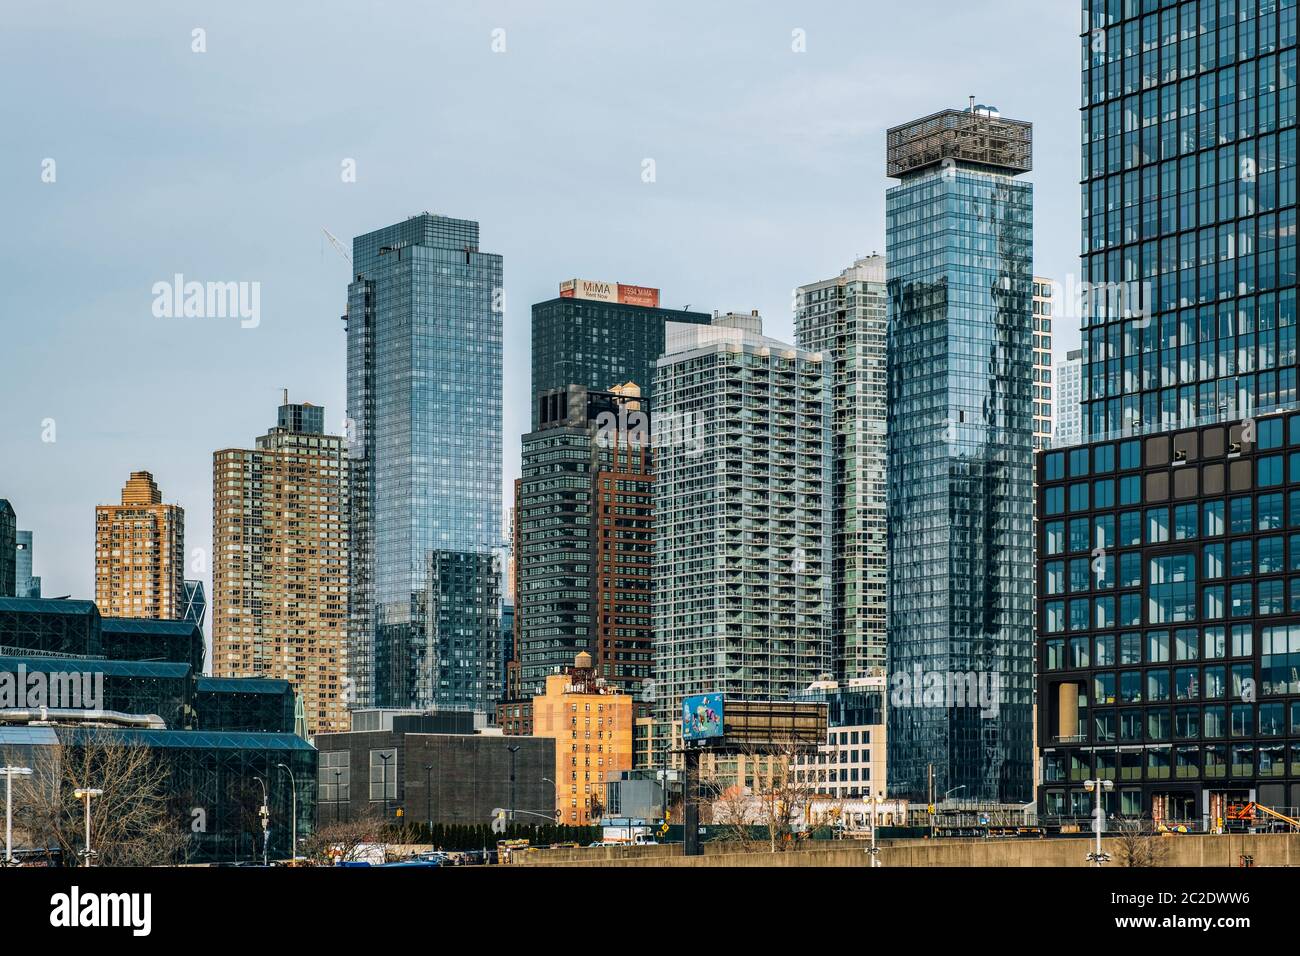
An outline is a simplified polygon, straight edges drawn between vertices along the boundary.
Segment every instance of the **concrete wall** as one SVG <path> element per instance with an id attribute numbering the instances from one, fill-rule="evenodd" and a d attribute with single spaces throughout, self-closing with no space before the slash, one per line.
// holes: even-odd
<path id="1" fill-rule="evenodd" d="M 703 857 L 683 858 L 681 845 L 543 850 L 527 854 L 521 865 L 570 866 L 870 866 L 865 843 L 843 841 L 774 854 L 767 852 L 735 852 L 734 846 L 706 844 Z M 975 867 L 1089 867 L 1085 857 L 1094 848 L 1092 839 L 1043 839 L 899 841 L 881 846 L 880 859 L 883 866 Z M 1300 866 L 1300 834 L 1255 834 L 1251 835 L 1182 835 L 1157 838 L 1168 848 L 1160 865 L 1175 867 L 1208 867 L 1239 866 L 1242 854 L 1254 856 L 1254 866 Z M 1112 855 L 1112 867 L 1119 866 L 1120 841 L 1112 838 L 1103 839 L 1103 849 Z"/>

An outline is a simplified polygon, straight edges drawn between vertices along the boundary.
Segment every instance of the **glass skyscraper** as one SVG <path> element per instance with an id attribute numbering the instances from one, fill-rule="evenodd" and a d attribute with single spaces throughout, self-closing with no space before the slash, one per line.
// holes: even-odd
<path id="1" fill-rule="evenodd" d="M 1296 11 L 1294 2 L 1271 0 L 1087 0 L 1082 4 L 1082 275 L 1094 293 L 1081 310 L 1083 362 L 1083 439 L 1096 439 L 1121 430 L 1138 433 L 1234 418 L 1296 401 Z"/>
<path id="2" fill-rule="evenodd" d="M 799 287 L 795 315 L 796 342 L 801 349 L 822 354 L 831 388 L 833 409 L 832 548 L 833 601 L 832 624 L 836 679 L 844 682 L 876 673 L 885 665 L 886 551 L 885 493 L 886 483 L 886 271 L 884 257 L 874 255 L 859 259 L 837 277 Z"/>
<path id="3" fill-rule="evenodd" d="M 969 111 L 948 110 L 892 129 L 888 134 L 888 174 L 900 180 L 887 194 L 889 615 L 887 636 L 889 673 L 888 790 L 894 796 L 925 799 L 932 781 L 936 798 L 957 788 L 960 798 L 1001 802 L 1026 802 L 1032 793 L 1033 527 L 1033 456 L 1032 187 L 1014 177 L 1031 169 L 1031 127 L 974 104 Z"/>
<path id="4" fill-rule="evenodd" d="M 494 548 L 501 544 L 502 340 L 502 259 L 479 249 L 479 223 L 425 213 L 353 239 L 354 281 L 349 285 L 347 321 L 349 445 L 352 467 L 349 675 L 354 706 L 490 710 L 500 691 L 500 573 Z"/>

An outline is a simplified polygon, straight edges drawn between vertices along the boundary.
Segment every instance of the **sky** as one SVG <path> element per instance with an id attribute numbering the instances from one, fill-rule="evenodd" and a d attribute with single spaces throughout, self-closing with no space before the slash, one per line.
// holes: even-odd
<path id="1" fill-rule="evenodd" d="M 944 108 L 965 108 L 970 95 L 1035 128 L 1035 273 L 1063 281 L 1078 270 L 1078 4 L 1073 0 L 803 0 L 799 2 L 569 0 L 392 2 L 225 0 L 8 4 L 0 40 L 0 263 L 0 492 L 34 536 L 35 569 L 48 596 L 94 597 L 94 505 L 116 502 L 131 470 L 152 471 L 166 500 L 184 506 L 191 576 L 210 582 L 212 452 L 246 446 L 273 424 L 281 395 L 326 406 L 327 431 L 342 432 L 346 386 L 343 322 L 349 265 L 321 233 L 326 228 L 350 248 L 352 236 L 428 211 L 481 222 L 481 248 L 505 258 L 504 480 L 511 487 L 529 414 L 530 307 L 574 276 L 659 287 L 666 307 L 762 312 L 767 334 L 791 341 L 793 287 L 834 276 L 859 256 L 884 251 L 885 129 Z M 189 281 L 258 283 L 259 321 L 156 316 L 154 286 L 180 273 Z M 1056 355 L 1078 344 L 1077 329 L 1056 325 Z"/>

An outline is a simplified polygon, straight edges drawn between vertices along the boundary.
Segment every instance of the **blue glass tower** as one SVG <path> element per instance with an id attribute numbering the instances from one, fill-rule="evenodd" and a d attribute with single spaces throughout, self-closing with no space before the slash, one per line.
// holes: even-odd
<path id="1" fill-rule="evenodd" d="M 1031 168 L 1031 126 L 973 105 L 969 111 L 946 110 L 888 132 L 888 173 L 901 181 L 887 193 L 888 385 L 888 527 L 889 549 L 887 651 L 889 676 L 888 793 L 917 800 L 954 791 L 959 798 L 1004 803 L 1029 801 L 1032 792 L 1033 496 L 1032 186 L 1014 178 Z"/>
<path id="2" fill-rule="evenodd" d="M 490 710 L 500 692 L 499 567 L 492 549 L 500 544 L 502 415 L 502 257 L 479 251 L 479 223 L 425 213 L 353 239 L 354 280 L 348 289 L 348 435 L 352 468 L 351 563 L 349 605 L 349 695 L 354 706 Z"/>
<path id="3" fill-rule="evenodd" d="M 1093 440 L 1248 417 L 1297 403 L 1296 289 L 1297 285 L 1297 32 L 1295 3 L 1290 0 L 1145 0 L 1142 4 L 1083 0 L 1081 28 L 1081 273 L 1091 294 L 1080 302 L 1082 361 L 1082 438 Z"/>

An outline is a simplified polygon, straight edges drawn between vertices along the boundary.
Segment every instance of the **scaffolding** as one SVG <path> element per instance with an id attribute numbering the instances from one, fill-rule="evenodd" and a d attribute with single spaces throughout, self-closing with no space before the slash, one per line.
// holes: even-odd
<path id="1" fill-rule="evenodd" d="M 947 110 L 889 129 L 887 133 L 887 175 L 895 179 L 935 165 L 961 164 L 988 167 L 1016 174 L 1029 172 L 1032 168 L 1032 123 L 1003 118 L 991 109 L 973 106 L 967 110 Z"/>

